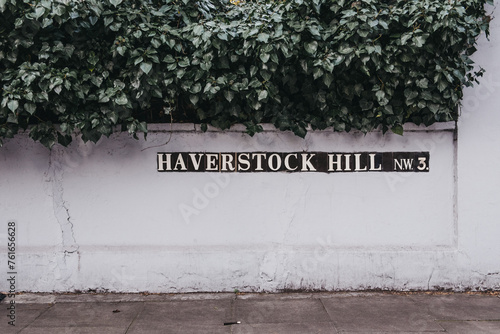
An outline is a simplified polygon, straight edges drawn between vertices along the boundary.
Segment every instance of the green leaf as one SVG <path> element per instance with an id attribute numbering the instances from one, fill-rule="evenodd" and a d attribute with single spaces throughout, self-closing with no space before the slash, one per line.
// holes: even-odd
<path id="1" fill-rule="evenodd" d="M 112 112 L 111 113 L 107 115 L 110 120 L 111 120 L 113 124 L 117 124 L 117 123 L 119 119 L 118 113 L 114 111 Z"/>
<path id="2" fill-rule="evenodd" d="M 199 96 L 197 95 L 190 95 L 189 98 L 190 102 L 194 105 L 196 105 L 197 104 L 199 100 Z"/>
<path id="3" fill-rule="evenodd" d="M 428 35 L 428 34 L 424 35 L 421 35 L 413 38 L 413 41 L 417 47 L 423 47 L 426 42 Z"/>
<path id="4" fill-rule="evenodd" d="M 137 126 L 138 130 L 141 132 L 147 133 L 148 132 L 147 127 L 147 123 L 145 122 L 139 122 Z"/>
<path id="5" fill-rule="evenodd" d="M 36 19 L 38 19 L 43 16 L 46 10 L 44 10 L 46 9 L 42 7 L 38 7 L 36 8 L 35 9 L 35 15 L 34 15 Z"/>
<path id="6" fill-rule="evenodd" d="M 439 105 L 433 103 L 429 103 L 431 104 L 428 104 L 428 107 L 430 111 L 434 114 L 435 114 L 440 110 Z"/>
<path id="7" fill-rule="evenodd" d="M 196 25 L 193 29 L 193 34 L 197 36 L 199 36 L 203 34 L 204 30 L 204 29 L 203 25 Z"/>
<path id="8" fill-rule="evenodd" d="M 258 101 L 259 101 L 263 100 L 267 98 L 268 94 L 267 90 L 261 90 L 258 95 Z"/>
<path id="9" fill-rule="evenodd" d="M 7 122 L 9 123 L 18 124 L 18 118 L 16 114 L 14 114 L 10 113 L 7 118 Z"/>
<path id="10" fill-rule="evenodd" d="M 42 22 L 42 28 L 46 28 L 52 24 L 53 22 L 53 20 L 49 18 L 44 18 Z"/>
<path id="11" fill-rule="evenodd" d="M 269 39 L 269 34 L 265 33 L 259 33 L 257 39 L 257 41 L 264 42 L 262 43 L 267 43 Z"/>
<path id="12" fill-rule="evenodd" d="M 442 92 L 448 87 L 448 83 L 447 82 L 443 80 L 439 80 L 437 84 L 437 86 L 440 92 Z"/>
<path id="13" fill-rule="evenodd" d="M 325 85 L 329 88 L 330 87 L 332 82 L 333 82 L 333 75 L 329 73 L 325 73 L 325 75 L 323 77 L 323 81 Z"/>
<path id="14" fill-rule="evenodd" d="M 141 63 L 140 67 L 142 71 L 146 74 L 149 74 L 150 70 L 151 72 L 152 67 L 152 63 L 146 62 L 142 62 L 144 63 Z"/>
<path id="15" fill-rule="evenodd" d="M 253 28 L 248 32 L 247 36 L 252 36 L 258 33 L 259 31 L 259 29 L 257 28 Z"/>
<path id="16" fill-rule="evenodd" d="M 66 147 L 72 142 L 72 136 L 68 135 L 64 135 L 58 132 L 57 135 L 57 142 L 63 146 Z"/>
<path id="17" fill-rule="evenodd" d="M 404 131 L 402 126 L 400 125 L 394 125 L 396 126 L 392 126 L 391 129 L 392 132 L 398 135 L 403 135 L 403 133 Z"/>
<path id="18" fill-rule="evenodd" d="M 313 70 L 313 79 L 315 80 L 321 77 L 324 73 L 322 69 L 318 67 L 315 67 Z"/>
<path id="19" fill-rule="evenodd" d="M 227 33 L 219 33 L 218 32 L 217 37 L 220 39 L 224 41 L 227 41 L 228 40 L 228 36 Z"/>
<path id="20" fill-rule="evenodd" d="M 184 69 L 178 69 L 176 72 L 176 77 L 179 79 L 181 79 L 184 75 L 186 72 Z"/>
<path id="21" fill-rule="evenodd" d="M 256 66 L 252 65 L 250 67 L 250 77 L 254 77 L 258 70 L 258 68 Z"/>
<path id="22" fill-rule="evenodd" d="M 412 37 L 412 34 L 410 33 L 406 33 L 401 36 L 401 45 L 406 45 L 407 41 Z"/>
<path id="23" fill-rule="evenodd" d="M 105 26 L 109 26 L 112 22 L 113 24 L 114 18 L 112 16 L 108 16 L 104 18 L 104 24 Z"/>
<path id="24" fill-rule="evenodd" d="M 416 81 L 417 87 L 424 89 L 427 89 L 428 87 L 428 79 L 424 78 L 425 79 L 418 80 Z"/>
<path id="25" fill-rule="evenodd" d="M 270 57 L 271 56 L 267 53 L 261 53 L 259 56 L 263 63 L 267 63 Z"/>
<path id="26" fill-rule="evenodd" d="M 125 55 L 126 47 L 125 47 L 120 46 L 116 48 L 117 52 L 122 56 L 124 56 Z"/>
<path id="27" fill-rule="evenodd" d="M 128 102 L 127 96 L 125 94 L 121 94 L 120 96 L 114 99 L 115 103 L 119 105 L 126 105 Z"/>
<path id="28" fill-rule="evenodd" d="M 178 66 L 181 67 L 186 67 L 190 65 L 189 59 L 186 57 L 182 59 L 178 62 Z"/>
<path id="29" fill-rule="evenodd" d="M 116 7 L 121 4 L 123 0 L 109 0 L 111 4 L 115 7 Z"/>
<path id="30" fill-rule="evenodd" d="M 346 55 L 352 53 L 355 49 L 352 47 L 346 44 L 342 44 L 338 49 L 338 52 L 343 55 Z"/>
<path id="31" fill-rule="evenodd" d="M 333 63 L 333 65 L 336 66 L 341 64 L 345 59 L 346 58 L 342 55 L 338 55 L 334 58 Z"/>
<path id="32" fill-rule="evenodd" d="M 248 86 L 253 88 L 257 88 L 262 86 L 262 83 L 256 78 L 254 78 L 248 85 Z"/>
<path id="33" fill-rule="evenodd" d="M 33 103 L 25 103 L 24 105 L 24 109 L 31 115 L 33 115 L 35 113 L 36 109 L 36 105 Z"/>
<path id="34" fill-rule="evenodd" d="M 414 99 L 418 96 L 418 92 L 416 91 L 414 91 L 410 89 L 405 89 L 404 93 L 405 97 L 409 100 L 413 100 Z"/>
<path id="35" fill-rule="evenodd" d="M 172 55 L 168 54 L 164 57 L 163 62 L 169 63 L 167 64 L 176 63 L 176 61 L 174 57 Z"/>
<path id="36" fill-rule="evenodd" d="M 380 90 L 378 91 L 377 91 L 375 95 L 376 95 L 377 99 L 379 102 L 383 100 L 384 98 L 385 100 L 385 92 L 381 90 Z"/>
<path id="37" fill-rule="evenodd" d="M 191 85 L 190 91 L 192 94 L 196 94 L 200 92 L 202 88 L 201 84 L 199 83 L 197 83 L 192 86 Z"/>
<path id="38" fill-rule="evenodd" d="M 134 61 L 134 65 L 136 65 L 140 64 L 144 60 L 142 56 L 141 57 L 137 57 Z"/>
<path id="39" fill-rule="evenodd" d="M 309 26 L 309 31 L 311 34 L 312 35 L 316 37 L 321 37 L 321 34 L 320 34 L 318 26 Z"/>
<path id="40" fill-rule="evenodd" d="M 7 104 L 8 108 L 13 112 L 14 112 L 18 109 L 19 105 L 19 102 L 16 100 L 10 100 Z"/>
<path id="41" fill-rule="evenodd" d="M 231 102 L 233 100 L 234 96 L 234 92 L 230 90 L 224 90 L 224 96 L 228 102 Z"/>
<path id="42" fill-rule="evenodd" d="M 306 51 L 306 52 L 312 55 L 316 53 L 318 46 L 318 42 L 316 41 L 311 41 L 313 42 L 306 43 L 305 42 L 304 47 Z"/>

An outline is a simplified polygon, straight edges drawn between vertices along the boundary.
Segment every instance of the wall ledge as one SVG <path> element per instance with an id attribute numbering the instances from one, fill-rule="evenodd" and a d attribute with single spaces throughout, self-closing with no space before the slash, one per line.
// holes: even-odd
<path id="1" fill-rule="evenodd" d="M 153 123 L 148 125 L 148 132 L 152 133 L 159 132 L 203 132 L 200 124 L 188 123 Z M 404 124 L 403 128 L 405 132 L 424 132 L 447 131 L 454 131 L 456 126 L 455 122 L 450 122 L 436 123 L 430 126 L 418 125 L 411 123 Z M 246 133 L 246 127 L 242 124 L 236 124 L 225 130 L 219 129 L 210 125 L 207 126 L 207 132 L 221 132 L 219 133 L 229 132 Z M 262 124 L 263 132 L 281 132 L 273 124 L 266 123 Z M 309 125 L 307 128 L 308 132 L 320 133 L 323 132 L 334 132 L 332 127 L 322 130 L 313 130 Z M 360 130 L 355 130 L 348 133 L 360 133 Z M 373 131 L 374 132 L 382 132 L 381 128 Z"/>

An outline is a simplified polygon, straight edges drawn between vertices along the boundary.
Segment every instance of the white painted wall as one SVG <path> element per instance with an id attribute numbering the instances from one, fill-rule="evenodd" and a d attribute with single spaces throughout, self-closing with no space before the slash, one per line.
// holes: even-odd
<path id="1" fill-rule="evenodd" d="M 500 285 L 500 177 L 497 169 L 500 164 L 500 114 L 497 109 L 500 104 L 499 21 L 493 20 L 490 42 L 481 39 L 476 61 L 487 70 L 481 85 L 467 90 L 456 140 L 454 136 L 455 124 L 441 124 L 427 129 L 407 126 L 404 137 L 390 134 L 337 134 L 327 131 L 309 133 L 305 140 L 266 126 L 266 132 L 249 137 L 237 127 L 231 131 L 201 133 L 192 125 L 156 126 L 145 141 L 131 139 L 125 134 L 117 134 L 94 145 L 76 141 L 68 148 L 58 147 L 50 151 L 20 135 L 0 148 L 0 239 L 1 245 L 0 272 L 7 273 L 7 221 L 17 222 L 17 289 L 25 291 L 66 291 L 94 289 L 126 292 L 249 291 L 277 291 L 285 289 L 343 290 L 348 289 L 498 289 Z M 430 151 L 430 173 L 252 173 L 248 174 L 186 173 L 157 173 L 156 153 L 160 151 L 225 152 L 277 151 L 288 152 L 301 150 L 335 152 L 378 151 Z M 0 291 L 7 291 L 7 280 L 1 279 Z"/>

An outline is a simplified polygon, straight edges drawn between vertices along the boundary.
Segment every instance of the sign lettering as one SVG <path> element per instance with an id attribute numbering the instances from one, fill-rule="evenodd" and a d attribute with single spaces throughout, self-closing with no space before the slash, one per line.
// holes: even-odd
<path id="1" fill-rule="evenodd" d="M 218 153 L 210 152 L 157 152 L 157 172 L 234 172 L 242 173 L 253 172 L 321 172 L 328 173 L 361 172 L 429 172 L 429 152 L 355 152 L 351 153 L 335 152 L 235 152 L 222 152 Z"/>

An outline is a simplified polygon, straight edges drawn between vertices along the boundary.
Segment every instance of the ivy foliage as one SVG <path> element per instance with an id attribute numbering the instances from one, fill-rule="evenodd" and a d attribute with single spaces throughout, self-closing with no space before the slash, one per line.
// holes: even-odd
<path id="1" fill-rule="evenodd" d="M 470 57 L 475 51 L 476 38 L 483 32 L 488 33 L 489 21 L 484 5 L 492 0 L 288 0 L 281 1 L 169 0 L 0 0 L 0 141 L 30 127 L 29 136 L 47 147 L 69 144 L 73 135 L 81 134 L 83 140 L 96 142 L 102 135 L 108 136 L 119 126 L 136 137 L 139 132 L 147 133 L 147 122 L 193 122 L 225 129 L 236 123 L 245 124 L 249 135 L 261 131 L 260 123 L 272 123 L 281 130 L 290 130 L 303 137 L 309 124 L 314 130 L 332 127 L 336 131 L 358 130 L 368 132 L 377 128 L 402 134 L 402 124 L 409 122 L 428 125 L 457 119 L 463 87 L 472 85 L 483 70 L 475 71 Z"/>

